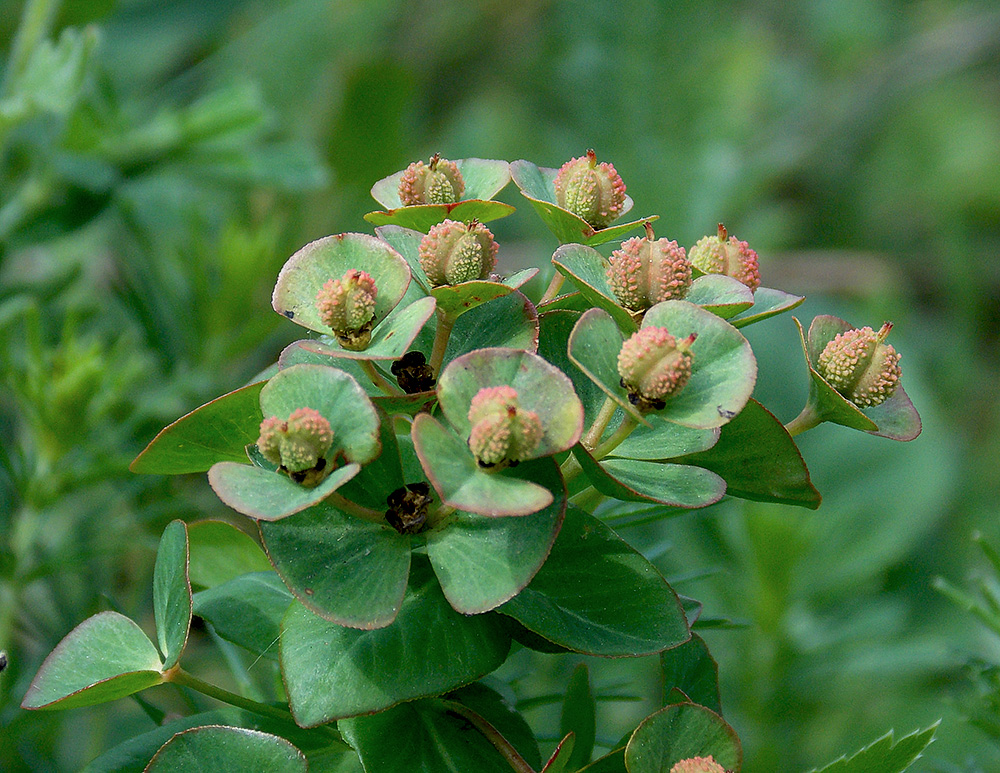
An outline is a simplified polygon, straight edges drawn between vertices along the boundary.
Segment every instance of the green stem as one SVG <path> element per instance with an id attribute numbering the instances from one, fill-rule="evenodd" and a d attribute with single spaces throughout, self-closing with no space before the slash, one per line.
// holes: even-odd
<path id="1" fill-rule="evenodd" d="M 215 699 L 257 714 L 277 719 L 283 722 L 295 722 L 289 710 L 283 709 L 249 699 L 204 681 L 194 676 L 177 666 L 167 671 L 163 675 L 166 682 L 189 688 Z"/>
<path id="2" fill-rule="evenodd" d="M 359 363 L 361 368 L 369 377 L 374 385 L 388 395 L 393 396 L 399 396 L 404 394 L 402 390 L 388 381 L 370 360 L 360 360 Z"/>
<path id="3" fill-rule="evenodd" d="M 815 427 L 820 424 L 823 420 L 820 414 L 815 411 L 815 409 L 811 403 L 807 403 L 800 414 L 785 426 L 786 431 L 793 437 Z"/>
<path id="4" fill-rule="evenodd" d="M 516 773 L 535 773 L 535 771 L 506 738 L 490 723 L 477 713 L 463 705 L 454 701 L 442 700 L 443 704 L 449 712 L 457 715 L 469 722 L 492 744 Z"/>
<path id="5" fill-rule="evenodd" d="M 383 525 L 385 524 L 385 513 L 362 506 L 347 499 L 336 491 L 334 491 L 325 498 L 325 500 L 342 511 L 368 521 Z"/>
<path id="6" fill-rule="evenodd" d="M 448 314 L 438 310 L 437 315 L 437 328 L 429 365 L 436 378 L 438 375 L 442 364 L 449 339 L 456 320 L 456 318 Z"/>
<path id="7" fill-rule="evenodd" d="M 583 440 L 582 443 L 588 450 L 593 450 L 598 443 L 612 417 L 613 417 L 618 407 L 617 403 L 611 397 L 606 397 L 604 402 L 598 414 Z"/>
<path id="8" fill-rule="evenodd" d="M 607 440 L 602 443 L 594 450 L 593 455 L 596 460 L 600 460 L 609 454 L 628 437 L 639 423 L 637 419 L 630 414 L 626 414 L 621 424 L 618 428 Z"/>
<path id="9" fill-rule="evenodd" d="M 553 300 L 558 294 L 565 280 L 565 276 L 557 271 L 553 277 L 538 303 L 539 306 Z"/>

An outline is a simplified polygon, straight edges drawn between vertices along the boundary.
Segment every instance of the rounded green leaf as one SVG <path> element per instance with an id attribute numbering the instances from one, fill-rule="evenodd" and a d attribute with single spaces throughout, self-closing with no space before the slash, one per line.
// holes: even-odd
<path id="1" fill-rule="evenodd" d="M 220 636 L 257 654 L 269 653 L 277 656 L 277 643 L 282 618 L 293 600 L 292 595 L 274 571 L 260 571 L 241 575 L 209 589 L 194 594 L 194 613 L 212 625 Z"/>
<path id="2" fill-rule="evenodd" d="M 510 168 L 511 176 L 524 197 L 528 199 L 540 217 L 562 244 L 576 243 L 595 246 L 617 239 L 629 231 L 659 218 L 655 215 L 628 223 L 612 225 L 598 231 L 581 218 L 556 204 L 554 181 L 559 170 L 541 167 L 524 160 L 511 162 Z M 630 211 L 633 205 L 631 197 L 626 196 L 622 216 Z"/>
<path id="3" fill-rule="evenodd" d="M 380 450 L 378 414 L 362 388 L 350 375 L 340 369 L 318 365 L 302 364 L 283 369 L 266 384 L 260 395 L 262 415 L 286 418 L 298 408 L 308 407 L 317 411 L 328 420 L 333 431 L 333 443 L 326 457 L 330 462 L 342 453 L 346 461 L 365 464 L 377 457 Z"/>
<path id="4" fill-rule="evenodd" d="M 168 525 L 161 536 L 154 567 L 153 588 L 153 602 L 158 644 L 163 657 L 163 670 L 167 670 L 176 664 L 187 642 L 192 612 L 192 595 L 188 572 L 189 560 L 189 550 L 187 528 L 183 521 L 175 520 Z"/>
<path id="5" fill-rule="evenodd" d="M 892 396 L 882 404 L 873 408 L 860 409 L 831 387 L 815 369 L 818 357 L 828 343 L 839 334 L 854 328 L 844 320 L 828 315 L 815 317 L 809 328 L 808 339 L 803 336 L 802 341 L 811 377 L 809 401 L 824 420 L 892 439 L 903 441 L 913 440 L 921 433 L 920 416 L 900 383 Z M 801 335 L 803 329 L 797 319 L 793 318 Z"/>
<path id="6" fill-rule="evenodd" d="M 758 402 L 751 399 L 741 413 L 722 428 L 718 443 L 709 449 L 691 453 L 676 461 L 703 467 L 718 474 L 726 481 L 728 494 L 750 500 L 782 503 L 817 508 L 821 501 L 820 494 L 812 484 L 808 470 L 795 443 L 779 421 Z"/>
<path id="7" fill-rule="evenodd" d="M 651 307 L 644 316 L 642 327 L 654 326 L 667 328 L 672 335 L 679 339 L 694 333 L 697 337 L 690 349 L 693 359 L 690 379 L 681 391 L 667 401 L 666 408 L 659 412 L 664 419 L 688 426 L 698 428 L 719 427 L 738 415 L 750 398 L 757 377 L 757 364 L 749 343 L 736 329 L 715 315 L 686 301 L 667 301 Z"/>
<path id="8" fill-rule="evenodd" d="M 486 471 L 479 467 L 465 440 L 427 414 L 419 414 L 414 421 L 411 434 L 416 452 L 424 471 L 443 503 L 464 511 L 493 517 L 529 515 L 549 506 L 554 500 L 553 493 L 546 487 L 534 482 L 539 474 L 545 474 L 557 466 L 549 459 L 524 462 L 517 466 L 498 471 Z"/>
<path id="9" fill-rule="evenodd" d="M 262 418 L 259 406 L 259 394 L 265 383 L 259 382 L 241 388 L 215 399 L 180 418 L 162 430 L 136 458 L 129 467 L 132 472 L 154 474 L 177 474 L 207 471 L 214 463 L 222 461 L 246 461 L 245 446 L 257 439 Z"/>
<path id="10" fill-rule="evenodd" d="M 568 353 L 568 340 L 574 326 L 581 315 L 571 311 L 557 310 L 544 313 L 539 317 L 540 331 L 538 352 L 545 360 L 561 370 L 572 381 L 574 390 L 584 406 L 584 426 L 591 425 L 607 398 L 602 389 L 569 360 Z"/>
<path id="11" fill-rule="evenodd" d="M 426 294 L 430 294 L 432 286 L 422 267 L 419 257 L 419 246 L 426 233 L 426 230 L 416 230 L 398 225 L 383 225 L 375 229 L 376 235 L 388 244 L 402 256 L 409 266 L 413 281 Z"/>
<path id="12" fill-rule="evenodd" d="M 652 460 L 669 459 L 708 450 L 717 444 L 720 436 L 720 428 L 702 429 L 683 426 L 666 420 L 657 413 L 646 414 L 648 426 L 638 425 L 629 436 L 610 452 L 611 456 L 633 459 Z M 614 426 L 609 426 L 609 431 L 613 430 Z"/>
<path id="13" fill-rule="evenodd" d="M 726 491 L 725 481 L 718 475 L 706 469 L 692 465 L 617 458 L 610 458 L 597 462 L 582 445 L 576 444 L 573 452 L 591 483 L 601 493 L 625 501 L 655 502 L 676 507 L 691 508 L 705 507 L 720 500 Z"/>
<path id="14" fill-rule="evenodd" d="M 410 273 L 406 261 L 383 241 L 367 234 L 345 233 L 319 239 L 303 247 L 288 260 L 280 271 L 272 298 L 272 307 L 279 313 L 298 324 L 317 332 L 327 334 L 331 332 L 321 319 L 316 304 L 317 295 L 327 281 L 341 278 L 350 269 L 364 270 L 374 279 L 377 290 L 374 319 L 375 326 L 388 315 L 404 295 L 410 280 Z"/>
<path id="15" fill-rule="evenodd" d="M 145 769 L 146 773 L 202 773 L 207 770 L 219 773 L 305 773 L 307 766 L 306 757 L 285 739 L 259 731 L 236 727 L 214 726 L 202 726 L 179 732 L 160 748 Z"/>
<path id="16" fill-rule="evenodd" d="M 61 709 L 93 705 L 117 699 L 162 682 L 161 660 L 155 646 L 134 622 L 117 612 L 106 611 L 87 619 L 71 631 L 46 658 L 24 696 L 22 709 Z"/>
<path id="17" fill-rule="evenodd" d="M 594 305 L 610 314 L 621 329 L 630 333 L 638 329 L 638 325 L 632 314 L 618 303 L 616 296 L 607 279 L 608 260 L 597 251 L 591 247 L 580 244 L 564 244 L 557 249 L 553 255 L 552 260 L 558 271 L 569 279 L 579 290 L 581 295 Z"/>
<path id="18" fill-rule="evenodd" d="M 475 219 L 482 223 L 487 223 L 507 216 L 515 212 L 515 207 L 501 202 L 477 200 L 465 200 L 451 204 L 427 205 L 415 205 L 382 211 L 373 211 L 364 215 L 365 220 L 377 226 L 388 226 L 393 225 L 424 232 L 446 219 L 465 222 Z"/>
<path id="19" fill-rule="evenodd" d="M 678 647 L 672 648 L 661 653 L 660 657 L 665 695 L 674 690 L 680 690 L 686 697 L 687 701 L 709 708 L 721 715 L 721 702 L 718 681 L 718 665 L 711 655 L 705 642 L 693 632 L 691 639 Z"/>
<path id="20" fill-rule="evenodd" d="M 454 609 L 464 614 L 477 614 L 491 610 L 513 597 L 529 583 L 547 558 L 563 520 L 566 504 L 565 489 L 554 467 L 546 466 L 542 470 L 547 476 L 539 481 L 552 490 L 553 502 L 538 512 L 519 518 L 490 518 L 457 510 L 439 526 L 427 533 L 427 553 L 447 599 Z"/>
<path id="21" fill-rule="evenodd" d="M 676 763 L 686 759 L 711 756 L 730 773 L 739 773 L 742 765 L 742 750 L 735 732 L 722 718 L 707 708 L 689 703 L 682 703 L 667 707 L 647 717 L 632 734 L 625 751 L 625 764 L 629 773 L 668 773 Z"/>
<path id="22" fill-rule="evenodd" d="M 501 347 L 520 349 L 533 352 L 537 349 L 539 332 L 538 316 L 535 307 L 527 297 L 517 290 L 471 309 L 458 318 L 453 328 L 443 360 L 445 364 L 462 355 L 478 349 Z"/>
<path id="23" fill-rule="evenodd" d="M 359 464 L 348 464 L 334 470 L 315 487 L 306 487 L 294 482 L 284 474 L 251 465 L 222 462 L 211 467 L 208 476 L 210 485 L 217 495 L 227 506 L 253 519 L 267 521 L 276 521 L 315 505 L 357 474 L 360 469 Z"/>
<path id="24" fill-rule="evenodd" d="M 190 524 L 188 528 L 190 560 L 189 565 L 190 582 L 194 586 L 208 588 L 221 584 L 238 576 L 251 572 L 269 571 L 271 566 L 264 552 L 252 538 L 235 527 L 222 521 L 208 520 Z"/>
<path id="25" fill-rule="evenodd" d="M 346 514 L 328 503 L 323 502 L 293 517 L 276 522 L 260 524 L 262 539 L 272 562 L 283 580 L 299 601 L 315 614 L 340 625 L 368 629 L 385 627 L 395 619 L 403 599 L 410 567 L 410 537 L 399 533 L 386 523 L 379 524 Z"/>
<path id="26" fill-rule="evenodd" d="M 323 336 L 319 339 L 305 339 L 293 342 L 283 349 L 278 360 L 279 370 L 286 369 L 294 365 L 303 364 L 309 364 L 335 368 L 344 371 L 354 379 L 370 397 L 385 395 L 372 381 L 362 368 L 358 360 L 338 356 L 334 357 L 328 352 L 313 351 L 306 346 L 311 347 L 317 344 L 329 344 L 331 339 L 327 336 Z"/>
<path id="27" fill-rule="evenodd" d="M 804 302 L 805 298 L 774 289 L 759 286 L 753 294 L 753 306 L 729 319 L 731 325 L 738 329 L 762 320 L 796 308 Z"/>
<path id="28" fill-rule="evenodd" d="M 583 407 L 568 376 L 536 354 L 519 349 L 490 348 L 473 351 L 452 361 L 439 377 L 437 387 L 439 404 L 446 418 L 465 440 L 469 437 L 471 426 L 468 416 L 473 397 L 483 388 L 507 385 L 515 389 L 522 409 L 536 413 L 545 432 L 530 458 L 546 456 L 566 450 L 578 441 L 583 429 Z"/>
<path id="29" fill-rule="evenodd" d="M 465 185 L 463 193 L 464 201 L 474 200 L 489 201 L 509 183 L 511 178 L 510 166 L 507 161 L 473 158 L 453 160 L 462 176 Z M 389 211 L 403 206 L 398 194 L 399 183 L 405 170 L 401 170 L 376 182 L 371 189 L 371 196 Z M 415 206 L 408 206 L 406 210 L 414 210 Z"/>
<path id="30" fill-rule="evenodd" d="M 709 311 L 724 319 L 728 319 L 751 308 L 754 304 L 754 294 L 748 287 L 737 280 L 723 274 L 705 274 L 695 279 L 688 293 L 683 299 Z"/>
<path id="31" fill-rule="evenodd" d="M 571 506 L 548 559 L 528 586 L 499 609 L 531 631 L 558 645 L 586 654 L 605 656 L 635 656 L 656 653 L 689 640 L 690 633 L 678 598 L 657 570 L 602 522 L 579 509 Z"/>
<path id="32" fill-rule="evenodd" d="M 363 630 L 339 626 L 315 615 L 299 603 L 293 604 L 283 620 L 281 638 L 281 666 L 292 712 L 299 725 L 310 727 L 336 719 L 381 711 L 404 701 L 440 694 L 475 680 L 498 667 L 506 658 L 511 641 L 498 617 L 492 615 L 462 616 L 449 605 L 428 566 L 415 563 L 413 575 L 396 622 L 386 628 Z"/>

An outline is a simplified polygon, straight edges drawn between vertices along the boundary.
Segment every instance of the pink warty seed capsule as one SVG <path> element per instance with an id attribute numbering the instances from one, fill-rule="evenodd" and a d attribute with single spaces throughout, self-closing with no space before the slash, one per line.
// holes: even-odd
<path id="1" fill-rule="evenodd" d="M 696 338 L 696 334 L 691 334 L 688 338 L 678 341 L 663 327 L 643 327 L 625 341 L 618 355 L 618 371 L 626 388 L 652 407 L 678 393 L 690 379 L 693 358 L 689 348 Z"/>
<path id="2" fill-rule="evenodd" d="M 672 766 L 669 773 L 726 773 L 725 769 L 710 755 L 707 757 L 697 757 L 681 760 Z"/>
<path id="3" fill-rule="evenodd" d="M 699 240 L 688 252 L 688 257 L 693 266 L 707 274 L 723 274 L 736 279 L 754 291 L 760 286 L 759 262 L 757 253 L 749 247 L 748 243 L 729 236 L 725 226 L 719 223 L 717 236 L 706 236 Z"/>
<path id="4" fill-rule="evenodd" d="M 363 328 L 371 322 L 374 316 L 377 293 L 377 287 L 372 277 L 365 271 L 350 269 L 341 278 L 328 280 L 323 286 L 316 297 L 318 311 L 322 322 L 339 336 L 355 332 Z"/>
<path id="5" fill-rule="evenodd" d="M 571 159 L 561 167 L 554 181 L 556 204 L 580 217 L 595 229 L 604 228 L 620 216 L 624 210 L 626 186 L 612 164 L 603 162 L 598 165 L 595 152 L 591 149 L 582 157 Z"/>
<path id="6" fill-rule="evenodd" d="M 881 404 L 893 395 L 901 378 L 900 355 L 884 341 L 893 325 L 886 321 L 877 333 L 870 327 L 849 330 L 839 334 L 825 346 L 818 358 L 816 370 L 832 387 L 847 399 L 859 407 L 873 407 Z"/>
<path id="7" fill-rule="evenodd" d="M 503 463 L 520 461 L 528 458 L 540 442 L 544 433 L 541 423 L 536 413 L 520 407 L 517 391 L 510 386 L 484 387 L 475 396 L 471 402 L 468 418 L 472 426 L 469 441 L 469 447 L 481 466 L 490 467 Z"/>
<path id="8" fill-rule="evenodd" d="M 264 419 L 260 426 L 260 436 L 257 441 L 258 450 L 268 461 L 293 473 L 314 469 L 331 448 L 333 440 L 333 432 L 328 420 L 317 411 L 307 407 L 296 409 L 285 421 L 275 416 Z"/>
<path id="9" fill-rule="evenodd" d="M 403 206 L 434 204 L 449 204 L 459 201 L 465 189 L 464 181 L 457 165 L 453 162 L 440 158 L 440 154 L 435 154 L 426 165 L 421 161 L 410 164 L 402 175 L 398 188 L 398 195 Z"/>
<path id="10" fill-rule="evenodd" d="M 623 242 L 620 249 L 613 251 L 607 273 L 608 281 L 618 300 L 624 307 L 632 311 L 641 312 L 662 301 L 684 298 L 690 288 L 692 281 L 692 266 L 681 246 L 665 238 L 655 240 L 651 224 L 646 222 L 646 237 L 634 237 Z"/>
<path id="11" fill-rule="evenodd" d="M 418 252 L 421 265 L 433 286 L 458 283 L 488 278 L 496 264 L 498 247 L 490 230 L 475 219 L 467 224 L 459 221 L 445 220 L 431 228 L 420 244 Z"/>

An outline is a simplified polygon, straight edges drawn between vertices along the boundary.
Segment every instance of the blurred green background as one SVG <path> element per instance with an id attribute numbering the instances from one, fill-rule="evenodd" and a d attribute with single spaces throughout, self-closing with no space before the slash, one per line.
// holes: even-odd
<path id="1" fill-rule="evenodd" d="M 297 333 L 268 309 L 277 268 L 302 244 L 329 233 L 366 230 L 372 182 L 438 150 L 446 157 L 521 158 L 552 167 L 592 147 L 622 173 L 639 215 L 658 213 L 657 233 L 689 246 L 721 221 L 760 252 L 764 284 L 809 296 L 797 317 L 833 312 L 860 326 L 892 319 L 908 390 L 924 417 L 924 435 L 907 446 L 826 425 L 802 437 L 801 447 L 826 502 L 818 512 L 732 502 L 652 525 L 620 518 L 621 533 L 656 562 L 680 592 L 704 601 L 706 617 L 743 623 L 703 633 L 720 664 L 724 711 L 744 739 L 747 771 L 807 770 L 892 729 L 906 732 L 944 717 L 937 741 L 914 770 L 996 771 L 1000 746 L 963 718 L 998 700 L 995 688 L 978 698 L 970 676 L 971 658 L 1000 661 L 999 641 L 930 587 L 937 574 L 962 584 L 985 575 L 969 537 L 976 529 L 997 539 L 1000 463 L 1000 13 L 993 2 L 854 0 L 655 2 L 651 0 L 370 0 L 0 0 L 0 427 L 0 643 L 11 659 L 0 679 L 0 767 L 6 771 L 75 771 L 99 752 L 151 725 L 130 699 L 94 709 L 28 714 L 17 707 L 40 661 L 74 625 L 100 609 L 116 608 L 144 619 L 156 540 L 170 519 L 229 518 L 200 475 L 174 479 L 132 476 L 126 466 L 162 425 L 241 383 L 270 362 Z M 806 379 L 792 321 L 783 316 L 749 330 L 762 369 L 756 396 L 786 422 L 806 398 Z M 564 686 L 573 663 L 520 660 L 506 669 L 537 731 L 555 733 L 538 692 Z M 546 263 L 556 244 L 526 206 L 496 225 L 501 261 Z M 650 663 L 596 665 L 594 683 L 608 694 L 652 670 Z M 606 740 L 647 710 L 610 700 L 601 703 Z M 226 667 L 203 631 L 192 654 L 203 671 Z M 626 688 L 650 697 L 658 688 L 651 682 Z M 499 198 L 521 205 L 513 185 Z"/>

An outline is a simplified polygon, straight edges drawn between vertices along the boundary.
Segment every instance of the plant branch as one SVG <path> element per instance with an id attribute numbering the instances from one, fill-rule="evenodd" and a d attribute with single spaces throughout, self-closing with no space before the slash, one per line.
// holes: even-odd
<path id="1" fill-rule="evenodd" d="M 393 396 L 399 396 L 404 394 L 404 392 L 385 378 L 371 360 L 360 360 L 359 363 L 361 368 L 371 380 L 374 385 L 388 395 Z"/>
<path id="2" fill-rule="evenodd" d="M 438 310 L 437 315 L 437 327 L 430 360 L 429 365 L 435 377 L 438 376 L 456 318 L 448 314 Z"/>
<path id="3" fill-rule="evenodd" d="M 607 440 L 602 443 L 593 451 L 593 455 L 596 461 L 602 459 L 609 454 L 629 436 L 639 423 L 638 419 L 630 414 L 626 414 L 621 424 L 618 428 Z"/>
<path id="4" fill-rule="evenodd" d="M 206 682 L 176 666 L 163 673 L 164 680 L 170 683 L 189 688 L 215 699 L 254 713 L 287 722 L 294 722 L 292 715 L 288 710 L 255 701 Z"/>
<path id="5" fill-rule="evenodd" d="M 817 413 L 811 403 L 807 403 L 800 414 L 794 419 L 784 426 L 789 435 L 793 437 L 817 426 L 823 421 L 822 417 Z"/>
<path id="6" fill-rule="evenodd" d="M 593 450 L 600 440 L 608 424 L 618 408 L 617 403 L 610 397 L 606 397 L 598 414 L 594 420 L 586 435 L 581 442 L 589 450 Z"/>
<path id="7" fill-rule="evenodd" d="M 349 514 L 365 520 L 380 524 L 385 524 L 385 516 L 384 512 L 365 507 L 349 500 L 339 493 L 335 491 L 326 497 L 326 501 L 341 510 Z"/>
<path id="8" fill-rule="evenodd" d="M 541 305 L 554 299 L 558 294 L 565 280 L 565 276 L 557 271 L 556 272 L 553 277 L 541 298 L 540 299 L 538 305 Z"/>

